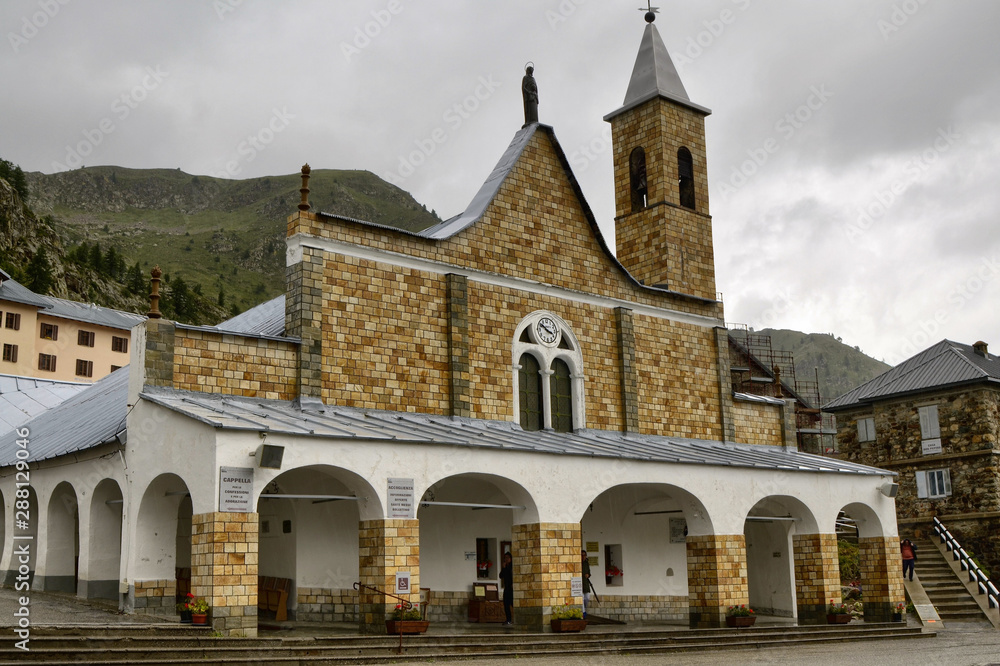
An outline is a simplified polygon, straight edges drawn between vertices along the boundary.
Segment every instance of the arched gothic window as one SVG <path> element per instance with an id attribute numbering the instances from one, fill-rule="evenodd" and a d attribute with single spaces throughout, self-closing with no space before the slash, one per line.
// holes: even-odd
<path id="1" fill-rule="evenodd" d="M 648 204 L 648 186 L 647 182 L 645 153 L 643 147 L 637 147 L 631 152 L 629 163 L 631 200 L 632 212 L 640 211 L 646 208 Z"/>
<path id="2" fill-rule="evenodd" d="M 693 210 L 696 208 L 695 201 L 695 194 L 693 168 L 693 160 L 690 152 L 687 148 L 681 147 L 677 153 L 678 167 L 679 202 L 682 207 L 688 208 Z"/>
<path id="3" fill-rule="evenodd" d="M 518 394 L 520 410 L 520 426 L 527 431 L 537 431 L 543 429 L 542 394 L 542 384 L 539 361 L 530 353 L 525 353 L 520 356 L 518 375 L 519 382 Z"/>
<path id="4" fill-rule="evenodd" d="M 558 432 L 568 432 L 585 427 L 583 358 L 578 342 L 565 321 L 551 313 L 538 311 L 525 318 L 516 329 L 513 344 L 515 395 L 514 416 L 524 430 L 554 430 Z"/>

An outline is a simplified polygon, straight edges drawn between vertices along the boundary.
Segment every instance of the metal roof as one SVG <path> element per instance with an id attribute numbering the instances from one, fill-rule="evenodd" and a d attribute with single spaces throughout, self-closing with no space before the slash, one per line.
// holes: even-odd
<path id="1" fill-rule="evenodd" d="M 981 356 L 972 346 L 947 340 L 943 340 L 892 368 L 871 380 L 833 400 L 822 408 L 826 411 L 834 411 L 852 408 L 903 395 L 944 389 L 960 385 L 983 382 L 987 383 L 1000 382 L 1000 358 L 994 355 Z"/>
<path id="2" fill-rule="evenodd" d="M 571 433 L 545 431 L 529 432 L 510 422 L 391 411 L 363 410 L 337 406 L 301 407 L 290 401 L 265 400 L 176 390 L 158 387 L 146 387 L 140 397 L 215 428 L 275 433 L 351 441 L 379 441 L 407 445 L 434 444 L 541 453 L 629 459 L 648 461 L 777 470 L 875 475 L 892 474 L 886 471 L 846 461 L 807 454 L 779 447 L 646 435 L 587 429 Z"/>
<path id="3" fill-rule="evenodd" d="M 0 299 L 42 308 L 40 314 L 83 322 L 123 330 L 129 330 L 146 319 L 144 316 L 87 303 L 82 303 L 70 300 L 37 294 L 13 279 L 7 279 L 0 282 Z"/>
<path id="4" fill-rule="evenodd" d="M 283 294 L 271 300 L 258 305 L 213 327 L 222 331 L 254 335 L 261 335 L 275 337 L 282 337 L 285 333 L 285 295 Z"/>
<path id="5" fill-rule="evenodd" d="M 8 278 L 0 282 L 0 299 L 42 308 L 47 307 L 47 302 L 41 297 L 8 276 Z"/>
<path id="6" fill-rule="evenodd" d="M 29 430 L 29 462 L 39 461 L 90 448 L 111 440 L 125 429 L 127 410 L 128 366 L 124 366 L 79 392 L 61 403 L 21 425 Z M 16 460 L 16 430 L 0 435 L 0 467 L 12 465 Z"/>
<path id="7" fill-rule="evenodd" d="M 662 97 L 678 103 L 706 115 L 711 114 L 710 110 L 691 101 L 658 31 L 652 23 L 647 23 L 643 35 L 635 62 L 632 74 L 622 107 L 604 117 L 606 121 L 651 99 Z"/>
<path id="8" fill-rule="evenodd" d="M 0 435 L 9 432 L 89 387 L 90 383 L 69 382 L 7 375 L 0 375 Z"/>
<path id="9" fill-rule="evenodd" d="M 129 330 L 140 323 L 146 320 L 145 316 L 95 305 L 47 296 L 40 297 L 45 303 L 45 309 L 40 314 L 63 318 L 122 330 Z"/>

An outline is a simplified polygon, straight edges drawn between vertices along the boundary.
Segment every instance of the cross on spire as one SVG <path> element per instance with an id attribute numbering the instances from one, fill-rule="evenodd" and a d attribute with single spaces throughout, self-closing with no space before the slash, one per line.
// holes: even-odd
<path id="1" fill-rule="evenodd" d="M 638 8 L 639 11 L 645 11 L 645 19 L 647 23 L 651 23 L 655 20 L 655 16 L 659 11 L 659 7 L 651 7 L 651 0 L 647 0 L 647 8 Z"/>

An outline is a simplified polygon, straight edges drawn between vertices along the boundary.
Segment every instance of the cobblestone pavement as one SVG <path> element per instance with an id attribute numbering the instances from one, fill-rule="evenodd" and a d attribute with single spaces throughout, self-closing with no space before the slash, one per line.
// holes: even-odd
<path id="1" fill-rule="evenodd" d="M 946 629 L 939 630 L 936 637 L 919 639 L 856 641 L 845 643 L 828 643 L 812 646 L 771 647 L 759 649 L 713 650 L 645 655 L 598 655 L 591 657 L 536 657 L 526 654 L 516 662 L 530 666 L 656 666 L 664 664 L 713 665 L 724 663 L 775 664 L 815 664 L 827 662 L 842 663 L 853 660 L 866 666 L 1000 666 L 1000 632 L 987 623 L 965 623 L 951 622 Z M 169 622 L 174 618 L 156 618 L 140 614 L 119 614 L 113 604 L 80 600 L 68 595 L 32 591 L 31 595 L 30 614 L 32 625 L 141 624 Z M 0 589 L 0 627 L 13 627 L 20 594 L 9 588 Z M 511 666 L 511 660 L 476 659 L 465 661 L 449 661 L 454 664 L 475 664 L 479 666 Z M 428 663 L 412 659 L 409 663 Z"/>

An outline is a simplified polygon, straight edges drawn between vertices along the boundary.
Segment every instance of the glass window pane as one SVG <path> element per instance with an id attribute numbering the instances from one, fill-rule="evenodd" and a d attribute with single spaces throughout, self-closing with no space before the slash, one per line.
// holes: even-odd
<path id="1" fill-rule="evenodd" d="M 526 353 L 519 359 L 519 409 L 521 426 L 524 430 L 535 431 L 542 429 L 541 386 L 540 366 L 534 356 Z"/>

